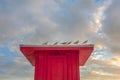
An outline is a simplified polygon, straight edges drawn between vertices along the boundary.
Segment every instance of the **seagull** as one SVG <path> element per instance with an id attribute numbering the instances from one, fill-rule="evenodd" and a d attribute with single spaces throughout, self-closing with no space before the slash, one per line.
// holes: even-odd
<path id="1" fill-rule="evenodd" d="M 68 42 L 64 42 L 60 44 L 66 45 L 67 43 Z"/>
<path id="2" fill-rule="evenodd" d="M 85 44 L 89 41 L 87 40 L 82 43 L 83 44 Z"/>
<path id="3" fill-rule="evenodd" d="M 71 41 L 66 44 L 68 45 L 72 43 L 73 42 Z"/>
<path id="4" fill-rule="evenodd" d="M 56 42 L 52 45 L 57 45 L 59 43 L 57 42 Z"/>
<path id="5" fill-rule="evenodd" d="M 79 42 L 79 40 L 78 40 L 74 42 L 74 44 L 78 44 Z"/>
<path id="6" fill-rule="evenodd" d="M 48 43 L 48 41 L 42 44 L 43 45 L 47 45 Z"/>

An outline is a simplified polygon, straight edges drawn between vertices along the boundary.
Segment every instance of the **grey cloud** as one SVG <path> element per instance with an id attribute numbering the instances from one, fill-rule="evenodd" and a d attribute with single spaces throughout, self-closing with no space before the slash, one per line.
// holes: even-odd
<path id="1" fill-rule="evenodd" d="M 80 37 L 83 37 L 84 40 L 88 31 L 88 25 L 87 27 L 89 13 L 91 13 L 94 7 L 93 6 L 93 2 L 88 0 L 86 1 L 79 1 L 79 0 L 74 2 L 73 5 L 69 4 L 66 0 L 66 2 L 63 1 L 61 2 L 57 0 L 58 1 L 53 1 L 47 2 L 35 0 L 34 2 L 30 1 L 27 4 L 27 0 L 24 4 L 19 5 L 19 7 L 12 10 L 10 15 L 7 16 L 11 18 L 6 18 L 6 14 L 3 18 L 5 18 L 5 21 L 2 19 L 3 22 L 8 24 L 2 25 L 5 26 L 5 25 L 7 26 L 3 28 L 3 27 L 1 29 L 1 34 L 3 41 L 8 41 L 6 40 L 12 37 L 13 37 L 19 38 L 17 36 L 25 41 L 27 39 L 23 38 L 32 33 L 31 37 L 27 38 L 29 39 L 28 42 L 37 42 L 47 40 L 62 40 L 80 39 Z M 34 28 L 34 30 L 28 33 L 24 33 L 27 31 L 28 28 Z M 23 32 L 23 28 L 26 29 L 26 31 Z M 16 5 L 11 5 L 14 7 L 16 7 Z M 4 28 L 4 33 L 2 32 Z M 8 19 L 8 22 L 5 22 L 7 21 Z M 88 5 L 83 5 L 86 4 Z M 19 29 L 19 34 L 18 32 Z M 21 2 L 23 2 L 22 0 Z M 2 14 L 1 16 L 3 16 Z M 79 39 L 78 37 L 79 35 Z M 17 2 L 16 3 L 17 5 Z M 41 4 L 38 4 L 39 3 Z M 11 35 L 12 33 L 12 36 Z"/>
<path id="2" fill-rule="evenodd" d="M 106 18 L 103 23 L 104 23 L 104 25 L 103 29 L 107 36 L 109 37 L 110 41 L 108 45 L 108 47 L 110 47 L 113 52 L 113 54 L 118 54 L 116 55 L 120 56 L 119 54 L 120 50 L 120 44 L 119 43 L 120 39 L 120 35 L 119 37 L 120 31 L 119 32 L 120 28 L 120 22 L 119 24 L 120 18 L 119 16 L 120 12 L 120 8 L 119 7 L 120 1 L 116 0 L 114 1 L 113 1 L 112 5 L 109 7 L 105 13 L 106 15 L 107 13 Z"/>
<path id="3" fill-rule="evenodd" d="M 73 5 L 72 6 L 69 2 L 65 1 L 62 1 L 56 0 L 56 3 L 59 5 L 60 9 L 56 11 L 51 12 L 51 14 L 50 19 L 56 23 L 57 23 L 60 28 L 59 30 L 63 31 L 61 32 L 66 32 L 66 34 L 69 33 L 67 34 L 71 33 L 75 34 L 75 29 L 78 28 L 79 28 L 79 32 L 84 33 L 85 30 L 86 32 L 87 25 L 86 25 L 88 22 L 88 16 L 91 11 L 92 13 L 92 10 L 94 10 L 89 8 L 93 8 L 93 4 L 90 4 L 89 2 L 91 1 L 77 1 L 79 0 L 74 1 Z M 88 5 L 86 6 L 82 4 L 87 4 L 89 3 L 89 7 Z"/>
<path id="4" fill-rule="evenodd" d="M 83 39 L 81 41 L 85 39 L 86 39 L 86 35 L 88 31 L 88 27 L 87 25 L 89 13 L 93 12 L 92 11 L 93 5 L 92 1 L 75 1 L 73 5 L 70 4 L 66 2 L 62 1 L 54 1 L 54 0 L 49 3 L 51 4 L 49 4 L 46 2 L 45 4 L 44 1 L 40 1 L 38 2 L 43 2 L 43 5 L 40 5 L 36 3 L 34 4 L 31 3 L 31 4 L 33 8 L 29 9 L 28 10 L 29 14 L 33 14 L 31 16 L 33 20 L 32 26 L 36 27 L 35 33 L 34 35 L 29 41 L 33 43 L 41 41 L 41 42 L 47 40 L 53 41 L 58 40 L 67 40 L 80 39 L 81 36 Z M 82 4 L 88 4 L 87 6 Z M 28 5 L 27 7 L 32 7 Z M 38 7 L 42 7 L 43 9 L 40 8 Z M 79 35 L 79 39 L 78 37 Z M 81 5 L 78 5 L 79 4 Z"/>
<path id="5" fill-rule="evenodd" d="M 34 74 L 33 70 L 34 70 L 32 66 L 29 64 L 28 63 L 26 59 L 21 57 L 11 57 L 3 56 L 1 57 L 0 58 L 0 63 L 1 61 L 0 68 L 0 78 L 3 80 L 9 79 L 13 79 L 21 77 L 24 78 L 28 77 L 33 78 L 33 72 Z"/>

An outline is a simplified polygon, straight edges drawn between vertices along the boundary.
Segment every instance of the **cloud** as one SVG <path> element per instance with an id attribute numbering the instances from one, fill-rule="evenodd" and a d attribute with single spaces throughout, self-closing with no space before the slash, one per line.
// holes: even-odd
<path id="1" fill-rule="evenodd" d="M 71 5 L 72 4 L 67 1 L 62 1 L 56 0 L 56 2 L 58 5 L 60 9 L 59 9 L 56 11 L 51 12 L 50 16 L 50 20 L 56 23 L 59 30 L 62 34 L 61 34 L 63 41 L 64 39 L 68 40 L 79 39 L 81 36 L 84 40 L 86 37 L 86 36 L 88 29 L 87 24 L 88 20 L 88 16 L 91 11 L 92 11 L 91 9 L 93 6 L 92 2 L 89 1 L 73 1 L 75 2 Z M 89 6 L 82 5 L 83 3 L 86 4 L 88 4 Z M 80 36 L 79 38 L 77 37 Z M 89 4 L 87 3 L 89 2 Z M 88 15 L 87 13 L 88 11 Z M 58 36 L 59 38 L 59 35 Z"/>
<path id="2" fill-rule="evenodd" d="M 18 1 L 14 2 L 6 2 L 5 4 L 9 3 L 8 4 L 10 5 L 8 6 L 6 6 L 6 11 L 2 14 L 0 15 L 4 18 L 1 18 L 1 35 L 2 37 L 0 39 L 2 40 L 1 43 L 9 41 L 12 37 L 12 41 L 14 39 L 16 42 L 16 38 L 19 43 L 33 43 L 33 44 L 42 42 L 43 41 L 48 40 L 52 41 L 58 40 L 62 41 L 63 40 L 73 40 L 80 39 L 81 36 L 82 37 L 81 41 L 87 39 L 88 25 L 87 27 L 89 13 L 92 12 L 92 8 L 94 8 L 93 3 L 93 2 L 88 0 L 86 1 L 74 1 L 72 5 L 71 4 L 69 1 L 65 1 L 53 0 L 51 1 L 47 0 L 46 2 L 44 1 L 34 0 L 36 1 L 25 1 L 25 3 L 23 3 L 24 1 L 19 2 L 19 5 L 17 5 L 18 3 Z M 12 6 L 12 9 L 10 9 L 10 14 L 6 14 L 7 9 L 9 9 L 9 6 L 11 6 Z M 83 3 L 86 4 L 88 5 L 83 5 Z M 24 37 L 28 37 L 27 39 Z M 12 5 L 13 3 L 15 5 Z M 4 5 L 1 6 L 4 7 Z M 17 6 L 18 8 L 15 7 Z M 78 37 L 79 35 L 80 37 Z M 2 27 L 3 26 L 5 27 Z"/>
<path id="3" fill-rule="evenodd" d="M 117 67 L 114 63 L 120 62 L 118 60 L 118 58 L 114 58 L 106 60 L 94 60 L 91 58 L 90 57 L 86 65 L 86 66 L 81 67 L 81 79 L 86 80 L 90 80 L 88 79 L 92 80 L 90 79 L 94 80 L 98 79 L 99 80 L 103 79 L 102 80 L 108 79 L 113 80 L 115 79 L 116 80 L 120 79 L 119 78 L 119 74 L 120 74 L 119 70 L 119 66 L 117 64 Z"/>
<path id="4" fill-rule="evenodd" d="M 110 40 L 108 45 L 111 49 L 114 54 L 120 56 L 119 54 L 120 50 L 119 46 L 120 48 L 119 40 L 120 42 L 119 31 L 120 27 L 118 26 L 120 25 L 119 22 L 120 18 L 119 17 L 119 5 L 120 1 L 113 1 L 113 4 L 109 7 L 105 13 L 106 15 L 107 13 L 106 18 L 104 21 L 104 25 L 103 29 L 106 34 L 109 38 Z"/>
<path id="5" fill-rule="evenodd" d="M 30 66 L 25 58 L 19 57 L 11 57 L 4 56 L 0 57 L 0 63 L 1 61 L 0 68 L 0 76 L 2 80 L 7 80 L 8 79 L 12 80 L 12 79 L 16 78 L 16 80 L 19 80 L 23 78 L 26 79 L 28 77 L 32 79 L 33 77 L 33 72 L 34 74 L 33 70 L 34 70 L 32 66 Z"/>

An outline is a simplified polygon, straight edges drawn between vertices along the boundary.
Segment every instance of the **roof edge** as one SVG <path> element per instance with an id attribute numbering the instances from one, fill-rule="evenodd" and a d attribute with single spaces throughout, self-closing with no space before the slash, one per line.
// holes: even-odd
<path id="1" fill-rule="evenodd" d="M 82 45 L 30 45 L 20 44 L 20 47 L 94 47 L 94 44 L 90 44 Z"/>

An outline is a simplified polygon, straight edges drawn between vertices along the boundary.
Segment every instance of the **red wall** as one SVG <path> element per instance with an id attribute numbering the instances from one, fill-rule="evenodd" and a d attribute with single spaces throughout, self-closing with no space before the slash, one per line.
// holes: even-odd
<path id="1" fill-rule="evenodd" d="M 42 51 L 36 51 L 35 54 L 35 60 L 36 58 L 35 63 L 35 80 L 80 80 L 79 67 L 79 51 L 77 50 L 48 50 L 44 51 L 40 50 Z"/>

